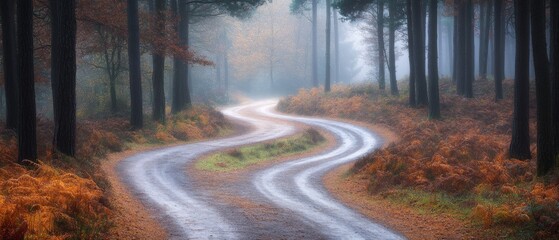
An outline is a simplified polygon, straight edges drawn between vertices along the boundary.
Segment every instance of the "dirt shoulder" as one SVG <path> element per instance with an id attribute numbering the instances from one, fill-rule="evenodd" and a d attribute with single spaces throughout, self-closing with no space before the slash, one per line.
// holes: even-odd
<path id="1" fill-rule="evenodd" d="M 116 239 L 168 239 L 167 233 L 147 207 L 137 199 L 122 181 L 116 168 L 120 161 L 140 152 L 158 148 L 156 147 L 141 147 L 135 149 L 109 155 L 103 163 L 101 167 L 110 183 L 111 187 L 107 194 L 113 210 L 112 221 L 114 225 L 109 232 L 109 237 Z"/>
<path id="2" fill-rule="evenodd" d="M 129 188 L 124 182 L 116 168 L 121 161 L 136 154 L 146 151 L 192 143 L 193 142 L 179 142 L 167 145 L 149 145 L 137 147 L 122 152 L 109 154 L 101 164 L 101 169 L 105 174 L 111 186 L 107 193 L 111 207 L 113 211 L 111 219 L 113 226 L 108 233 L 109 238 L 118 239 L 169 239 L 169 235 L 160 221 L 149 207 L 149 206 L 143 203 L 131 192 Z M 228 119 L 231 124 L 232 130 L 225 135 L 218 138 L 233 136 L 248 131 L 249 127 L 238 122 Z M 196 141 L 205 141 L 203 139 Z"/>
<path id="3" fill-rule="evenodd" d="M 449 216 L 420 214 L 413 209 L 400 204 L 396 204 L 382 198 L 382 196 L 374 196 L 370 194 L 367 189 L 369 177 L 363 174 L 350 175 L 348 172 L 354 164 L 350 163 L 337 168 L 324 176 L 323 182 L 328 191 L 337 199 L 345 204 L 377 222 L 391 229 L 398 231 L 410 239 L 467 239 L 471 238 L 473 229 L 469 228 L 461 221 Z M 395 144 L 399 141 L 397 135 L 382 125 L 375 125 L 352 122 L 353 123 L 370 129 L 384 139 L 383 148 L 391 144 Z"/>

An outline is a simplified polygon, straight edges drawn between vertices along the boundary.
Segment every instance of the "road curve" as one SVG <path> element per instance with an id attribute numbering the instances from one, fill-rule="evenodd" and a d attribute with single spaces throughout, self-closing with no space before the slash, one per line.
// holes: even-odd
<path id="1" fill-rule="evenodd" d="M 252 174 L 248 183 L 240 187 L 248 190 L 238 192 L 248 198 L 275 206 L 296 222 L 301 222 L 305 231 L 312 232 L 306 238 L 359 239 L 403 239 L 403 237 L 377 224 L 335 200 L 328 194 L 322 184 L 322 178 L 326 172 L 342 164 L 355 160 L 379 146 L 379 141 L 369 130 L 346 123 L 322 119 L 281 115 L 273 111 L 276 101 L 262 101 L 223 110 L 224 115 L 250 125 L 251 129 L 247 133 L 232 137 L 159 149 L 138 154 L 123 160 L 118 166 L 118 170 L 123 180 L 146 205 L 153 208 L 155 213 L 161 220 L 172 238 L 181 239 L 240 239 L 263 238 L 250 233 L 259 231 L 266 233 L 266 229 L 249 229 L 263 226 L 256 224 L 237 223 L 238 216 L 231 216 L 232 206 L 216 203 L 214 196 L 203 189 L 198 189 L 191 184 L 192 180 L 184 170 L 202 155 L 227 148 L 265 141 L 286 136 L 295 133 L 295 126 L 286 123 L 297 122 L 318 127 L 330 132 L 336 137 L 337 143 L 334 148 L 313 156 L 277 164 Z M 299 238 L 302 236 L 287 234 L 280 238 Z M 276 238 L 276 235 L 271 235 L 264 238 Z M 286 232 L 291 229 L 281 229 Z"/>

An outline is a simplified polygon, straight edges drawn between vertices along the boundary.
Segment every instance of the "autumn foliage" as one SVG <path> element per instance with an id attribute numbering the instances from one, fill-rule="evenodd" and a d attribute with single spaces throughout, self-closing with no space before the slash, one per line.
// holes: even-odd
<path id="1" fill-rule="evenodd" d="M 408 107 L 406 98 L 388 97 L 370 85 L 350 87 L 335 87 L 332 93 L 323 94 L 320 89 L 302 90 L 296 95 L 283 100 L 279 104 L 280 110 L 298 114 L 317 115 L 355 119 L 381 125 L 398 134 L 399 141 L 375 152 L 358 161 L 352 169 L 355 174 L 369 178 L 368 189 L 373 194 L 389 195 L 396 189 L 411 189 L 433 193 L 441 193 L 458 198 L 474 199 L 463 206 L 471 209 L 472 220 L 482 222 L 486 228 L 497 225 L 522 226 L 527 224 L 541 230 L 538 234 L 548 236 L 559 234 L 559 177 L 553 176 L 548 179 L 535 179 L 535 159 L 528 161 L 510 159 L 507 152 L 510 141 L 512 106 L 512 81 L 505 81 L 506 99 L 495 104 L 491 82 L 476 82 L 476 99 L 466 99 L 456 96 L 451 83 L 443 83 L 441 87 L 441 105 L 443 120 L 437 121 L 429 121 L 426 110 Z M 511 200 L 495 204 L 475 199 L 492 199 L 496 196 Z M 535 132 L 535 109 L 531 106 L 531 134 Z M 531 139 L 533 152 L 537 151 L 534 133 Z"/>
<path id="2" fill-rule="evenodd" d="M 12 131 L 4 130 L 0 134 L 0 233 L 1 239 L 73 239 L 102 239 L 111 225 L 111 207 L 106 197 L 106 191 L 110 189 L 99 167 L 100 162 L 107 153 L 123 151 L 135 144 L 162 144 L 183 141 L 190 141 L 218 135 L 221 129 L 226 128 L 227 124 L 222 114 L 206 106 L 196 106 L 169 118 L 166 126 L 150 121 L 142 131 L 132 131 L 127 119 L 115 118 L 104 120 L 83 120 L 78 123 L 77 155 L 75 159 L 56 155 L 51 152 L 52 122 L 46 119 L 38 119 L 38 144 L 40 163 L 27 166 L 16 164 L 17 152 L 17 143 L 15 135 Z"/>

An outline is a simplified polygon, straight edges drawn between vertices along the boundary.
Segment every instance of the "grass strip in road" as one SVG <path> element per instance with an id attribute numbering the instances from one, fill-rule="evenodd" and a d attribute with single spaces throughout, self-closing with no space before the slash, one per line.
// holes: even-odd
<path id="1" fill-rule="evenodd" d="M 317 130 L 311 128 L 305 131 L 304 133 L 272 142 L 246 146 L 229 150 L 228 151 L 211 155 L 201 160 L 196 163 L 196 168 L 200 170 L 226 172 L 240 169 L 263 162 L 286 157 L 311 150 L 321 145 L 327 141 Z"/>

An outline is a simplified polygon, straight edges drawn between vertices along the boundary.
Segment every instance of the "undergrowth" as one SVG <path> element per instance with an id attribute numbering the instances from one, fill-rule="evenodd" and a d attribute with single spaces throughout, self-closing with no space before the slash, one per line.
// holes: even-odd
<path id="1" fill-rule="evenodd" d="M 232 149 L 224 153 L 219 153 L 211 155 L 201 160 L 196 163 L 196 168 L 201 170 L 212 171 L 221 171 L 223 172 L 241 169 L 258 163 L 303 152 L 311 149 L 325 142 L 325 138 L 316 130 L 311 128 L 307 130 L 302 134 L 287 138 L 267 143 L 253 145 Z"/>
<path id="2" fill-rule="evenodd" d="M 441 83 L 441 112 L 443 119 L 439 121 L 428 121 L 426 108 L 410 108 L 407 103 L 407 94 L 397 97 L 388 96 L 370 84 L 346 87 L 336 86 L 331 93 L 322 93 L 321 89 L 302 90 L 296 95 L 282 100 L 278 106 L 281 111 L 306 115 L 320 115 L 347 118 L 369 122 L 387 127 L 399 135 L 399 141 L 375 152 L 358 161 L 353 167 L 352 173 L 369 178 L 368 188 L 371 194 L 381 195 L 421 210 L 434 213 L 449 213 L 478 225 L 489 233 L 502 230 L 510 237 L 522 238 L 527 235 L 543 238 L 559 238 L 559 177 L 557 173 L 545 178 L 535 178 L 536 135 L 535 106 L 534 93 L 530 101 L 532 159 L 527 161 L 511 159 L 507 152 L 510 140 L 513 105 L 513 81 L 504 81 L 506 99 L 495 103 L 491 82 L 477 80 L 474 99 L 466 99 L 456 95 L 452 82 Z"/>
<path id="3" fill-rule="evenodd" d="M 51 152 L 52 122 L 41 117 L 38 122 L 38 152 L 40 163 L 24 167 L 16 163 L 17 153 L 17 140 L 13 131 L 1 130 L 0 136 L 0 239 L 97 239 L 104 238 L 106 233 L 111 226 L 111 206 L 106 197 L 110 186 L 100 170 L 100 162 L 106 154 L 125 150 L 138 145 L 153 144 L 163 144 L 181 141 L 190 141 L 218 135 L 221 130 L 229 126 L 222 114 L 209 107 L 196 106 L 191 109 L 169 117 L 165 125 L 153 122 L 147 122 L 145 128 L 139 131 L 132 131 L 127 119 L 121 118 L 114 118 L 106 120 L 79 120 L 78 125 L 76 158 L 72 158 Z"/>

